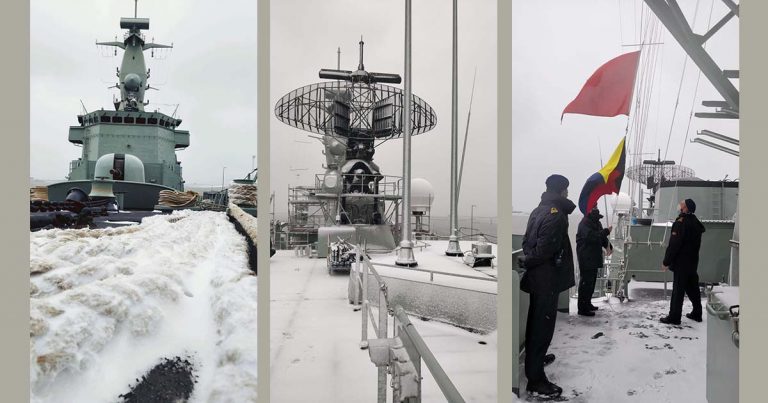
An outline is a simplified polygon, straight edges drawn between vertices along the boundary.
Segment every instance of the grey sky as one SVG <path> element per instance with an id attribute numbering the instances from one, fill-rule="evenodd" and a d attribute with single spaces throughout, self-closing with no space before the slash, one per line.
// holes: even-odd
<path id="1" fill-rule="evenodd" d="M 161 91 L 147 91 L 148 110 L 158 109 L 170 115 L 179 103 L 177 115 L 184 120 L 180 128 L 191 131 L 190 148 L 178 152 L 187 185 L 221 185 L 222 166 L 226 166 L 226 180 L 243 176 L 250 171 L 252 156 L 256 154 L 256 3 L 248 0 L 231 0 L 224 3 L 198 0 L 145 1 L 138 3 L 138 17 L 149 17 L 151 22 L 147 37 L 159 43 L 174 44 L 174 50 L 155 53 L 155 58 L 147 57 L 147 66 L 153 71 L 149 83 Z M 100 108 L 113 109 L 111 102 L 116 90 L 106 88 L 116 82 L 115 70 L 120 64 L 122 52 L 114 56 L 113 48 L 101 49 L 94 45 L 96 40 L 109 41 L 124 34 L 119 28 L 119 18 L 133 16 L 134 2 L 127 0 L 80 0 L 75 2 L 54 0 L 32 0 L 31 5 L 31 69 L 30 82 L 31 140 L 30 175 L 37 179 L 63 179 L 67 173 L 69 161 L 81 157 L 81 149 L 67 142 L 68 127 L 77 124 L 76 115 L 82 113 L 80 98 L 90 111 Z"/>
<path id="2" fill-rule="evenodd" d="M 513 92 L 513 173 L 513 206 L 515 210 L 529 211 L 537 205 L 547 176 L 552 173 L 565 174 L 570 180 L 569 197 L 576 203 L 585 179 L 601 168 L 598 149 L 598 138 L 602 149 L 602 158 L 605 163 L 622 137 L 627 123 L 626 116 L 610 118 L 568 114 L 560 125 L 560 115 L 565 106 L 576 96 L 585 82 L 599 66 L 616 56 L 639 49 L 620 45 L 639 43 L 642 10 L 645 6 L 642 0 L 600 0 L 586 1 L 552 0 L 545 2 L 513 0 Z M 663 159 L 686 53 L 663 27 L 663 46 L 659 59 L 645 137 L 645 159 L 655 158 L 657 149 L 661 147 Z M 713 109 L 701 107 L 701 101 L 722 99 L 703 75 L 694 101 L 694 90 L 699 71 L 690 60 L 685 75 L 667 157 L 680 163 L 691 107 L 695 104 L 694 112 L 709 112 Z M 700 179 L 718 180 L 728 175 L 730 180 L 738 177 L 738 159 L 702 145 L 687 143 L 682 164 L 693 169 Z M 738 69 L 738 19 L 734 18 L 707 43 L 707 49 L 722 69 Z M 727 11 L 721 0 L 679 1 L 688 20 L 692 22 L 697 2 L 699 9 L 694 32 L 702 34 L 707 30 L 710 8 L 714 5 L 711 25 L 715 24 Z M 693 140 L 698 130 L 708 129 L 738 138 L 738 121 L 693 118 L 688 138 Z M 627 192 L 632 181 L 625 178 L 622 191 Z M 627 153 L 637 153 L 631 146 L 628 138 Z"/>
<path id="3" fill-rule="evenodd" d="M 271 97 L 273 107 L 279 98 L 295 88 L 321 81 L 317 72 L 322 68 L 337 68 L 336 49 L 341 46 L 341 69 L 355 70 L 358 63 L 358 43 L 362 34 L 365 42 L 365 68 L 370 71 L 403 74 L 404 1 L 367 0 L 340 0 L 326 1 L 290 0 L 271 3 Z M 496 216 L 496 2 L 492 0 L 461 0 L 459 4 L 459 123 L 460 143 L 463 138 L 474 68 L 477 67 L 477 79 L 458 215 L 469 216 L 471 204 L 476 204 L 475 216 Z M 447 215 L 449 206 L 451 106 L 451 39 L 452 9 L 450 1 L 418 0 L 413 2 L 412 84 L 414 93 L 430 104 L 437 114 L 437 126 L 431 131 L 413 138 L 412 176 L 428 179 L 435 187 L 436 199 L 433 206 L 433 215 Z M 325 162 L 320 142 L 308 137 L 306 132 L 287 126 L 271 115 L 271 183 L 276 195 L 276 209 L 279 216 L 287 211 L 287 185 L 305 185 L 314 183 L 314 174 L 324 172 L 321 165 Z M 374 159 L 385 175 L 402 175 L 402 140 L 396 139 L 378 147 Z"/>

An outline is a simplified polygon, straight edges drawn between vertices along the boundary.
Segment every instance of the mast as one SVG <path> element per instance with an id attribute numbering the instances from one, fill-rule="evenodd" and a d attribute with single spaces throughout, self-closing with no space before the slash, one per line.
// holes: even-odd
<path id="1" fill-rule="evenodd" d="M 450 199 L 450 222 L 451 234 L 449 238 L 448 248 L 445 253 L 450 256 L 463 256 L 458 240 L 458 215 L 457 211 L 458 197 L 457 187 L 458 165 L 458 97 L 457 78 L 458 72 L 457 49 L 457 0 L 453 0 L 452 68 L 452 105 L 451 128 L 451 150 Z"/>
<path id="2" fill-rule="evenodd" d="M 119 82 L 114 86 L 120 90 L 120 100 L 115 102 L 115 109 L 119 111 L 144 111 L 144 106 L 149 103 L 144 100 L 145 91 L 151 88 L 148 83 L 149 72 L 145 65 L 144 50 L 159 48 L 172 48 L 174 45 L 165 45 L 153 43 L 146 43 L 141 30 L 149 30 L 150 18 L 137 18 L 137 6 L 138 0 L 135 0 L 134 17 L 123 17 L 120 21 L 120 28 L 128 31 L 123 41 L 97 42 L 96 45 L 110 46 L 123 49 L 124 53 L 120 67 L 117 72 Z"/>
<path id="3" fill-rule="evenodd" d="M 411 140 L 412 123 L 411 121 L 412 111 L 411 64 L 411 0 L 405 0 L 405 41 L 404 68 L 403 121 L 403 201 L 402 215 L 403 213 L 400 248 L 397 254 L 396 264 L 402 266 L 407 266 L 411 267 L 417 265 L 413 251 L 413 243 L 411 239 Z"/>

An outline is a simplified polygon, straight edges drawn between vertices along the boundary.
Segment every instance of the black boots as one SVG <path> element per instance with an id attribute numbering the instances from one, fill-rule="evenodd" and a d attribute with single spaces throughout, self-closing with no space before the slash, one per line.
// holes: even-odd
<path id="1" fill-rule="evenodd" d="M 529 396 L 540 398 L 545 398 L 549 399 L 559 397 L 562 393 L 562 388 L 556 385 L 545 378 L 543 380 L 532 383 L 528 383 L 526 390 Z"/>
<path id="2" fill-rule="evenodd" d="M 591 304 L 585 309 L 579 309 L 577 313 L 580 315 L 585 316 L 595 316 L 594 310 L 595 311 L 599 310 L 599 308 Z"/>
<path id="3" fill-rule="evenodd" d="M 659 322 L 666 324 L 676 325 L 680 325 L 682 323 L 679 319 L 675 321 L 670 316 L 667 316 L 660 318 Z M 693 312 L 685 314 L 685 317 L 691 320 L 698 322 L 702 322 L 702 318 L 701 314 L 697 315 L 696 315 Z"/>
<path id="4" fill-rule="evenodd" d="M 688 319 L 698 322 L 702 322 L 702 316 L 701 314 L 697 315 L 694 315 L 693 313 L 689 313 L 685 315 Z"/>
<path id="5" fill-rule="evenodd" d="M 676 325 L 680 325 L 681 323 L 682 322 L 678 319 L 679 320 L 673 320 L 670 316 L 667 316 L 660 318 L 659 321 L 664 324 Z"/>

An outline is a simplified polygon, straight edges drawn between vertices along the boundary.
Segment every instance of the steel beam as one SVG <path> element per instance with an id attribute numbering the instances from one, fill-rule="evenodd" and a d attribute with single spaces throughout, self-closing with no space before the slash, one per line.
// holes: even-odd
<path id="1" fill-rule="evenodd" d="M 737 17 L 739 14 L 739 5 L 735 4 L 732 0 L 723 0 L 723 2 Z"/>
<path id="2" fill-rule="evenodd" d="M 723 101 L 702 101 L 702 105 L 706 107 L 707 107 L 727 108 L 729 106 L 727 102 Z"/>
<path id="3" fill-rule="evenodd" d="M 698 112 L 693 115 L 698 118 L 704 118 L 727 119 L 737 119 L 740 117 L 737 115 L 731 114 L 723 112 Z"/>
<path id="4" fill-rule="evenodd" d="M 700 41 L 702 44 L 710 38 L 725 25 L 728 21 L 736 15 L 732 11 L 727 14 L 719 21 L 713 26 L 710 29 L 707 33 L 703 35 L 699 35 Z"/>
<path id="5" fill-rule="evenodd" d="M 739 146 L 739 140 L 731 137 L 727 136 L 708 130 L 702 130 L 696 134 L 701 135 L 702 135 L 711 137 L 734 145 Z"/>
<path id="6" fill-rule="evenodd" d="M 683 48 L 689 56 L 734 111 L 739 109 L 739 92 L 732 83 L 725 78 L 722 71 L 702 46 L 688 24 L 675 0 L 644 0 L 649 7 Z"/>
<path id="7" fill-rule="evenodd" d="M 691 141 L 694 143 L 698 143 L 715 149 L 738 157 L 739 155 L 739 151 L 734 150 L 706 140 L 698 138 L 695 139 Z"/>

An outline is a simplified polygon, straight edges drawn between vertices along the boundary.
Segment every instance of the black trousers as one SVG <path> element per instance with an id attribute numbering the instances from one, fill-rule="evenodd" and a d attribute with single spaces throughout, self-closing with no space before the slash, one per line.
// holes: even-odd
<path id="1" fill-rule="evenodd" d="M 537 382 L 546 379 L 543 361 L 552 339 L 555 327 L 557 310 L 558 294 L 553 292 L 547 293 L 540 293 L 532 292 L 530 295 L 530 303 L 528 311 L 527 324 L 525 338 L 525 373 L 529 383 Z"/>
<path id="2" fill-rule="evenodd" d="M 677 321 L 681 321 L 682 312 L 682 308 L 685 296 L 687 295 L 693 306 L 692 315 L 702 317 L 702 311 L 701 297 L 699 287 L 699 275 L 695 272 L 691 273 L 679 271 L 673 271 L 673 287 L 669 315 L 670 319 Z"/>
<path id="3" fill-rule="evenodd" d="M 578 290 L 578 312 L 590 311 L 591 305 L 591 299 L 595 289 L 596 279 L 598 273 L 598 269 L 580 269 L 580 278 Z"/>

